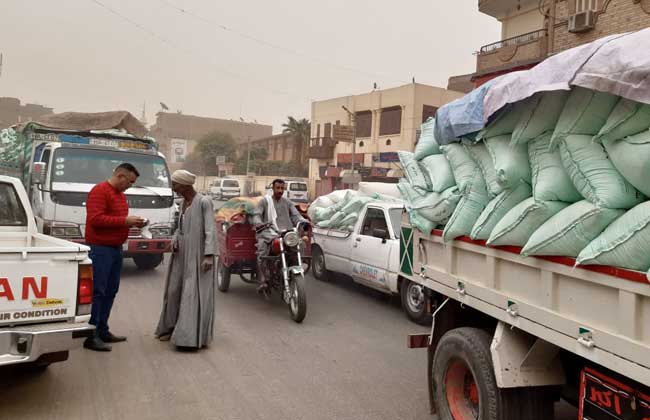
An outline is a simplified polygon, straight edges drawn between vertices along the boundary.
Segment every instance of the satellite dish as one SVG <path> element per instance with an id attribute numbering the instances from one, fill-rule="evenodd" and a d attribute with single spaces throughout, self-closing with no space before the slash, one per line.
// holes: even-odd
<path id="1" fill-rule="evenodd" d="M 163 110 L 167 111 L 168 110 L 169 110 L 168 106 L 165 103 L 161 102 L 160 103 L 160 104 Z"/>

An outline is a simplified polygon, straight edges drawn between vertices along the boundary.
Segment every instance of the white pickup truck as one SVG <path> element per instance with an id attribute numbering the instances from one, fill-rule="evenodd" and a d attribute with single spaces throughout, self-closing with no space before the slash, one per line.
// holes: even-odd
<path id="1" fill-rule="evenodd" d="M 37 229 L 26 191 L 18 178 L 0 176 L 0 366 L 27 362 L 40 369 L 52 363 L 67 360 L 69 350 L 81 345 L 83 339 L 93 333 L 94 327 L 88 324 L 92 298 L 92 267 L 86 246 L 37 233 Z"/>
<path id="2" fill-rule="evenodd" d="M 412 228 L 405 215 L 402 226 L 402 277 L 421 285 L 431 292 L 427 307 L 436 308 L 431 334 L 410 336 L 409 346 L 428 348 L 428 380 L 432 409 L 438 413 L 440 419 L 529 420 L 553 420 L 553 402 L 561 396 L 580 410 L 579 420 L 650 420 L 650 282 L 646 273 L 605 266 L 574 266 L 575 259 L 563 257 L 521 257 L 517 247 L 486 247 L 484 242 L 463 237 L 446 244 L 442 242 L 441 232 L 422 233 Z"/>
<path id="3" fill-rule="evenodd" d="M 352 232 L 314 227 L 313 231 L 312 258 L 313 275 L 318 279 L 325 280 L 329 272 L 334 272 L 348 275 L 356 282 L 385 293 L 401 295 L 402 306 L 409 319 L 421 324 L 429 324 L 431 317 L 425 307 L 426 298 L 420 285 L 399 276 L 400 266 L 400 222 L 404 205 L 391 202 L 372 202 L 365 205 L 361 212 Z"/>

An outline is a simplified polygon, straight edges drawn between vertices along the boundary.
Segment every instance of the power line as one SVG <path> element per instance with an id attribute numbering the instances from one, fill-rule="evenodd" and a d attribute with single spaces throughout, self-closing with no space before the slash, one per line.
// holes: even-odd
<path id="1" fill-rule="evenodd" d="M 89 0 L 93 3 L 109 12 L 115 16 L 125 21 L 141 30 L 162 43 L 177 49 L 191 55 L 196 54 L 196 51 L 185 48 L 173 42 L 161 35 L 147 28 L 125 15 L 112 8 L 99 0 Z M 286 91 L 284 91 L 269 87 L 254 79 L 246 77 L 223 68 L 208 60 L 208 64 L 217 71 L 219 72 L 240 80 L 252 82 L 256 84 L 261 88 L 273 93 L 285 96 L 293 97 L 301 100 L 310 102 L 312 99 Z"/>
<path id="2" fill-rule="evenodd" d="M 263 46 L 281 51 L 285 53 L 299 57 L 308 59 L 320 64 L 332 67 L 342 71 L 350 72 L 372 77 L 378 77 L 401 83 L 408 83 L 407 81 L 394 78 L 390 76 L 374 73 L 334 63 L 320 57 L 310 55 L 303 52 L 280 45 L 272 43 L 262 39 L 234 29 L 217 22 L 205 18 L 187 9 L 175 5 L 167 0 L 157 0 L 180 13 L 181 13 L 203 22 L 208 25 L 213 26 L 220 30 L 232 33 L 243 38 L 259 44 Z"/>

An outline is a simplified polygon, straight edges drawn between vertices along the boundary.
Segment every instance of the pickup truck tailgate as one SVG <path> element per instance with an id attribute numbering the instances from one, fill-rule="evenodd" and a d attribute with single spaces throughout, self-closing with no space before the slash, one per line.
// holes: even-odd
<path id="1" fill-rule="evenodd" d="M 0 326 L 69 319 L 75 316 L 77 300 L 78 263 L 85 258 L 76 253 L 22 252 L 4 252 L 0 249 Z"/>

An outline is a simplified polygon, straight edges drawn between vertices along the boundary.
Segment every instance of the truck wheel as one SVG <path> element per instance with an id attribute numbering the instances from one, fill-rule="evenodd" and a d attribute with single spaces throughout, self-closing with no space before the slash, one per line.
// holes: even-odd
<path id="1" fill-rule="evenodd" d="M 143 270 L 152 270 L 159 266 L 163 261 L 164 257 L 163 254 L 148 254 L 146 255 L 139 255 L 133 257 L 134 262 L 138 269 Z"/>
<path id="2" fill-rule="evenodd" d="M 490 350 L 492 338 L 488 333 L 480 329 L 463 327 L 447 332 L 442 338 L 435 351 L 432 372 L 434 398 L 440 420 L 518 420 L 525 419 L 538 420 L 554 418 L 553 389 L 549 387 L 540 387 L 499 389 L 496 383 Z"/>
<path id="3" fill-rule="evenodd" d="M 220 259 L 217 259 L 217 287 L 219 291 L 225 293 L 229 290 L 230 280 L 231 276 L 230 269 L 223 264 Z"/>
<path id="4" fill-rule="evenodd" d="M 431 314 L 427 313 L 426 296 L 425 288 L 416 283 L 403 278 L 400 288 L 400 296 L 403 310 L 409 319 L 414 322 L 421 325 L 430 325 L 432 321 L 432 317 Z"/>
<path id="5" fill-rule="evenodd" d="M 326 281 L 328 276 L 328 272 L 326 267 L 324 255 L 320 247 L 317 246 L 312 249 L 312 268 L 313 274 L 315 278 L 322 281 Z"/>

